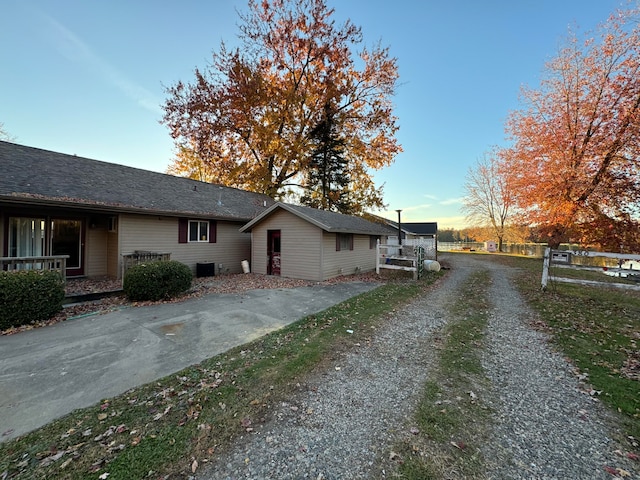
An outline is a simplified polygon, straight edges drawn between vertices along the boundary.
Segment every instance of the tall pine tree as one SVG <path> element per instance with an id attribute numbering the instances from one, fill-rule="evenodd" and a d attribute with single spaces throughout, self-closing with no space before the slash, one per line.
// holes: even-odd
<path id="1" fill-rule="evenodd" d="M 324 114 L 321 121 L 310 131 L 310 140 L 314 147 L 309 162 L 309 167 L 306 180 L 305 191 L 300 200 L 302 204 L 315 208 L 347 214 L 352 214 L 356 210 L 349 194 L 349 187 L 350 179 L 348 171 L 348 162 L 344 157 L 345 141 L 338 133 L 339 129 L 336 120 L 336 114 L 330 103 L 326 103 L 324 109 Z"/>

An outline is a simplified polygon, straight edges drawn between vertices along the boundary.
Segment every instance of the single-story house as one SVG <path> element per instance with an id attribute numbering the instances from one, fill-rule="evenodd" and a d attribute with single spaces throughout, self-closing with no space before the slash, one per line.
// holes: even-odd
<path id="1" fill-rule="evenodd" d="M 376 264 L 376 245 L 378 240 L 385 241 L 386 236 L 394 232 L 383 223 L 375 223 L 359 217 L 278 202 L 272 205 L 241 228 L 240 232 L 251 232 L 251 267 L 253 272 L 260 274 L 278 275 L 315 281 L 323 281 L 337 276 L 375 270 Z"/>
<path id="2" fill-rule="evenodd" d="M 0 141 L 0 257 L 33 257 L 67 255 L 66 272 L 68 276 L 100 276 L 121 277 L 124 260 L 139 254 L 154 253 L 163 254 L 188 265 L 196 272 L 198 264 L 214 266 L 216 272 L 242 272 L 241 262 L 251 257 L 251 234 L 240 232 L 241 227 L 273 205 L 274 201 L 268 196 L 227 187 L 105 162 Z"/>
<path id="3" fill-rule="evenodd" d="M 406 245 L 420 245 L 424 247 L 426 251 L 427 258 L 431 258 L 437 260 L 437 235 L 438 227 L 437 222 L 401 222 L 400 227 L 402 243 Z M 398 244 L 398 223 L 391 220 L 385 220 L 387 224 L 396 232 L 389 237 L 389 243 L 394 244 Z"/>

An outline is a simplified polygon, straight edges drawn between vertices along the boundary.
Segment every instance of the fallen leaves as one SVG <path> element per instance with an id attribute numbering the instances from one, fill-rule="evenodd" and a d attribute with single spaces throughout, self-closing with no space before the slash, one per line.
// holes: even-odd
<path id="1" fill-rule="evenodd" d="M 129 302 L 124 295 L 110 296 L 96 300 L 71 305 L 66 307 L 51 319 L 0 331 L 0 335 L 10 335 L 58 323 L 71 318 L 97 313 L 104 313 L 128 306 L 144 306 L 163 303 L 175 303 L 209 294 L 235 294 L 253 290 L 296 288 L 318 284 L 310 281 L 250 273 L 248 274 L 227 274 L 214 277 L 194 278 L 191 290 L 182 296 L 173 299 L 154 302 Z M 69 279 L 64 290 L 67 296 L 118 291 L 122 289 L 121 281 L 107 278 L 85 278 L 81 279 Z M 380 279 L 369 272 L 356 275 L 347 275 L 328 280 L 319 284 L 328 285 L 356 281 L 380 283 Z"/>
<path id="2" fill-rule="evenodd" d="M 156 413 L 153 417 L 154 422 L 155 421 L 159 420 L 164 416 L 170 411 L 172 407 L 171 406 L 167 406 L 163 412 Z"/>
<path id="3" fill-rule="evenodd" d="M 391 451 L 389 455 L 389 460 L 392 461 L 399 461 L 401 460 L 401 456 L 397 453 L 393 451 Z"/>
<path id="4" fill-rule="evenodd" d="M 632 476 L 630 472 L 619 467 L 613 468 L 615 467 L 605 466 L 604 469 L 606 472 L 616 477 L 623 478 Z"/>
<path id="5" fill-rule="evenodd" d="M 245 430 L 245 431 L 249 433 L 253 431 L 253 427 L 251 427 L 252 423 L 252 421 L 249 417 L 245 417 L 240 421 L 241 425 Z"/>
<path id="6" fill-rule="evenodd" d="M 55 462 L 64 456 L 67 452 L 63 450 L 54 454 L 44 458 L 40 461 L 40 465 L 41 467 L 45 467 L 54 462 Z"/>

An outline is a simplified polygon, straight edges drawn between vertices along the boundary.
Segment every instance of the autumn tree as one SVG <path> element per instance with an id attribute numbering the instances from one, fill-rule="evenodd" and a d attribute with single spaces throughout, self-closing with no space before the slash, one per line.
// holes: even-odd
<path id="1" fill-rule="evenodd" d="M 595 244 L 607 249 L 640 251 L 639 219 L 640 215 L 640 26 L 637 21 L 638 11 L 617 11 L 586 40 L 581 42 L 576 34 L 572 34 L 557 56 L 547 64 L 544 77 L 538 89 L 525 88 L 522 92 L 524 107 L 511 113 L 507 123 L 507 130 L 513 141 L 513 146 L 503 151 L 503 171 L 513 188 L 516 203 L 524 212 L 527 222 L 545 232 L 551 246 L 567 241 Z"/>
<path id="2" fill-rule="evenodd" d="M 210 174 L 206 162 L 199 156 L 195 150 L 184 145 L 178 145 L 175 160 L 167 169 L 167 173 L 173 175 L 182 176 L 203 182 L 214 182 L 215 179 Z"/>
<path id="3" fill-rule="evenodd" d="M 465 186 L 466 195 L 463 200 L 462 210 L 466 213 L 468 223 L 477 227 L 484 226 L 490 226 L 492 234 L 498 239 L 498 251 L 502 251 L 502 247 L 507 231 L 508 224 L 513 208 L 513 196 L 506 177 L 501 175 L 499 171 L 500 164 L 495 151 L 492 155 L 486 156 L 476 162 L 475 166 L 468 169 Z"/>
<path id="4" fill-rule="evenodd" d="M 344 156 L 347 161 L 351 184 L 358 209 L 383 207 L 381 189 L 375 186 L 370 172 L 391 164 L 401 148 L 395 137 L 397 127 L 391 101 L 398 77 L 396 59 L 389 56 L 388 49 L 377 46 L 372 48 L 360 47 L 363 41 L 361 29 L 348 21 L 338 27 L 333 19 L 334 10 L 327 8 L 325 0 L 249 0 L 248 13 L 240 15 L 239 48 L 229 49 L 223 42 L 207 67 L 195 70 L 195 79 L 189 83 L 180 82 L 168 88 L 163 120 L 178 145 L 191 149 L 206 164 L 207 172 L 215 182 L 267 194 L 275 198 L 304 189 L 313 153 L 312 131 L 322 120 L 325 104 L 336 105 L 336 130 L 344 140 Z M 179 173 L 183 168 L 183 161 L 178 157 L 172 168 Z"/>
<path id="5" fill-rule="evenodd" d="M 305 193 L 300 197 L 300 202 L 305 205 L 325 210 L 330 210 L 346 214 L 352 213 L 353 206 L 350 200 L 349 188 L 350 180 L 347 169 L 347 161 L 344 155 L 345 140 L 341 137 L 337 131 L 336 113 L 334 107 L 330 104 L 326 104 L 324 110 L 324 116 L 320 122 L 310 133 L 310 139 L 313 147 L 307 172 L 307 179 L 305 183 Z"/>

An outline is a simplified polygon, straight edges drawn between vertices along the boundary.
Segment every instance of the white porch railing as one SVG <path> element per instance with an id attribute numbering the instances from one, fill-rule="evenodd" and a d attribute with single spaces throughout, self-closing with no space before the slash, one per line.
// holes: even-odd
<path id="1" fill-rule="evenodd" d="M 413 272 L 413 277 L 416 281 L 421 275 L 423 258 L 418 258 L 424 255 L 424 249 L 410 245 L 386 244 L 380 244 L 379 239 L 376 246 L 376 274 L 380 274 L 380 269 L 390 269 L 408 271 Z M 418 250 L 423 252 L 419 255 L 417 254 Z"/>

